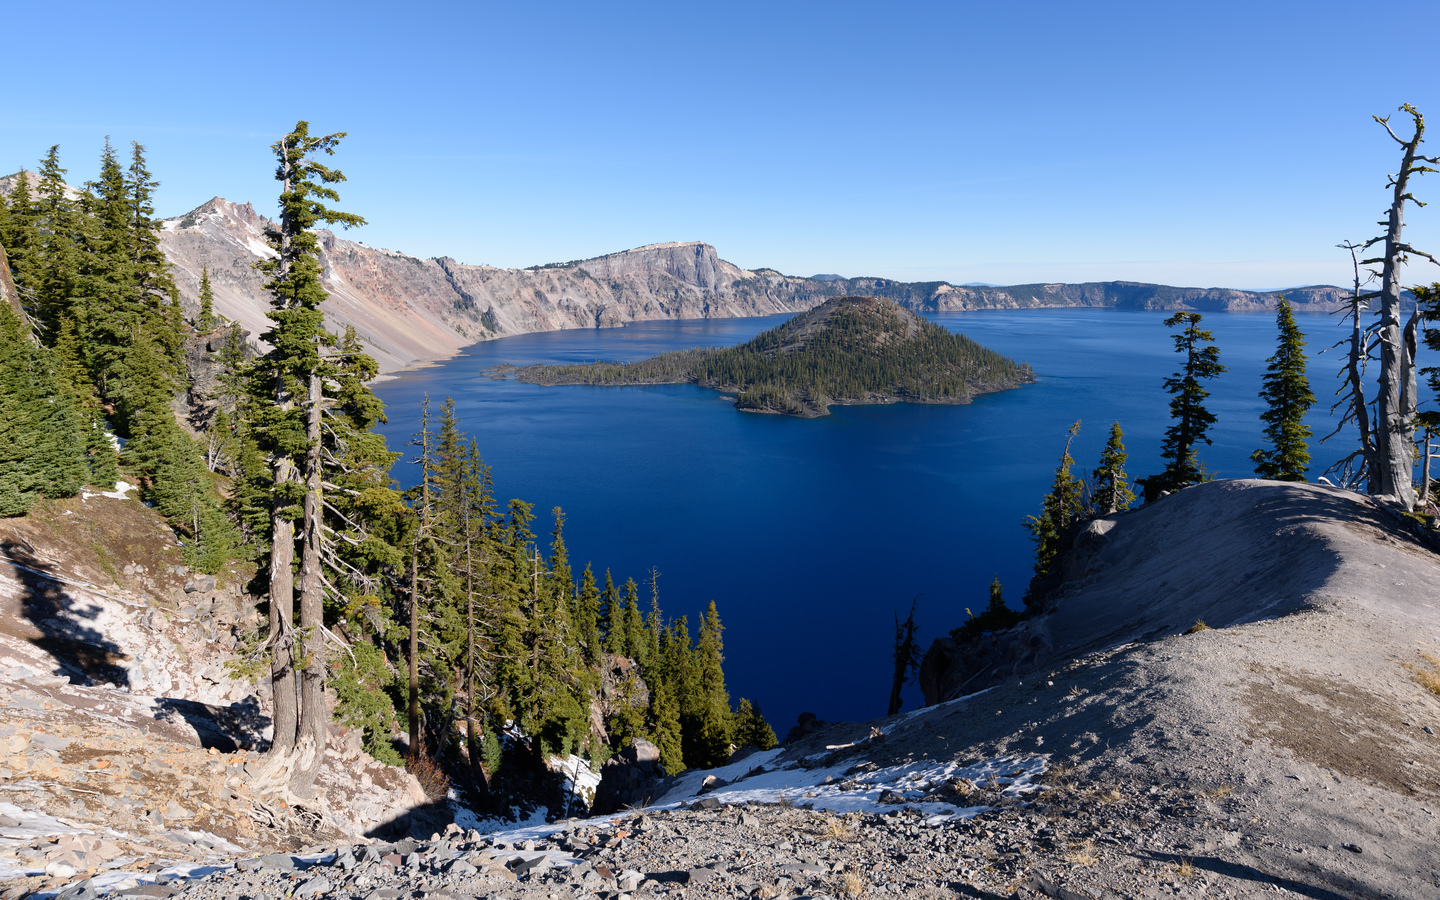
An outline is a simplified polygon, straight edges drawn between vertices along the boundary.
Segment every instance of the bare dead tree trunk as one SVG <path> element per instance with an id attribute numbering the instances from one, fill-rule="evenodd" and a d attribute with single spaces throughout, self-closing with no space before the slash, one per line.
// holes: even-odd
<path id="1" fill-rule="evenodd" d="M 1387 216 L 1385 234 L 1370 243 L 1383 242 L 1383 255 L 1363 262 L 1381 264 L 1379 343 L 1382 356 L 1375 432 L 1378 469 L 1377 494 L 1413 510 L 1416 498 L 1413 486 L 1415 401 L 1414 338 L 1417 319 L 1401 324 L 1401 267 L 1410 254 L 1436 260 L 1402 241 L 1404 202 L 1417 202 L 1407 189 L 1410 176 L 1434 170 L 1422 163 L 1440 164 L 1440 159 L 1419 156 L 1416 149 L 1423 140 L 1424 118 L 1408 103 L 1400 108 L 1411 115 L 1416 129 L 1410 140 L 1402 140 L 1390 129 L 1387 118 L 1375 118 L 1403 149 L 1402 166 L 1390 182 L 1394 194 Z"/>

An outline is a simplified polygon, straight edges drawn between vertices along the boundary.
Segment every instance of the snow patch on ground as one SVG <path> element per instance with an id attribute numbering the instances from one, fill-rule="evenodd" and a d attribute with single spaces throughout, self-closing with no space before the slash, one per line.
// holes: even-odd
<path id="1" fill-rule="evenodd" d="M 109 492 L 87 491 L 82 490 L 81 495 L 82 499 L 88 499 L 94 497 L 103 497 L 122 500 L 127 499 L 127 495 L 129 491 L 136 490 L 136 486 L 122 480 L 116 482 L 114 490 Z"/>

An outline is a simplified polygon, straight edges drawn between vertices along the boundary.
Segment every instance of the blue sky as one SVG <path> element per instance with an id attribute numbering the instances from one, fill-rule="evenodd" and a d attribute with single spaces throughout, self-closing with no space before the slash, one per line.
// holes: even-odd
<path id="1" fill-rule="evenodd" d="M 511 267 L 574 259 L 664 240 L 706 240 L 736 264 L 784 271 L 1008 283 L 1126 279 L 1186 285 L 1267 288 L 1347 279 L 1348 261 L 1333 245 L 1376 234 L 1399 150 L 1370 118 L 1410 101 L 1432 117 L 1431 154 L 1440 154 L 1440 71 L 1428 49 L 1440 29 L 1440 3 L 1399 0 L 1378 16 L 1350 3 L 664 3 L 26 4 L 10 11 L 6 65 L 11 77 L 0 140 L 0 170 L 29 167 L 56 142 L 75 182 L 93 177 L 104 138 L 147 145 L 162 215 L 177 215 L 218 194 L 272 212 L 277 194 L 269 145 L 303 117 L 315 131 L 348 131 L 335 162 L 349 177 L 341 206 L 370 220 L 353 238 L 410 253 Z M 1440 204 L 1408 213 L 1413 244 L 1440 252 Z M 1417 197 L 1440 200 L 1440 174 L 1416 184 Z M 1440 268 L 1415 266 L 1411 280 L 1440 280 Z"/>

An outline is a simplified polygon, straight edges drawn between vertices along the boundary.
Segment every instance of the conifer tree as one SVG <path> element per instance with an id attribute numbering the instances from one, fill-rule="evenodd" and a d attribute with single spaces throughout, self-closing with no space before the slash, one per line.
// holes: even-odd
<path id="1" fill-rule="evenodd" d="M 1106 445 L 1102 452 L 1098 465 L 1092 473 L 1091 480 L 1093 486 L 1092 511 L 1095 516 L 1104 516 L 1128 509 L 1136 498 L 1127 481 L 1127 475 L 1123 467 L 1129 457 L 1122 442 L 1123 432 L 1118 421 L 1112 424 Z"/>
<path id="2" fill-rule="evenodd" d="M 677 775 L 686 768 L 682 747 L 682 737 L 678 703 L 674 695 L 674 689 L 663 679 L 651 688 L 651 699 L 650 716 L 653 724 L 650 731 L 651 739 L 659 751 L 659 764 L 667 775 Z"/>
<path id="3" fill-rule="evenodd" d="M 271 278 L 266 285 L 272 296 L 271 329 L 263 336 L 273 347 L 260 368 L 257 429 L 272 460 L 273 492 L 269 578 L 275 716 L 271 758 L 294 773 L 292 788 L 303 797 L 311 791 L 325 743 L 329 716 L 324 697 L 327 655 L 323 635 L 324 598 L 321 553 L 322 503 L 322 423 L 325 385 L 336 367 L 325 351 L 334 345 L 334 337 L 325 331 L 320 306 L 326 296 L 319 259 L 319 242 L 313 229 L 323 222 L 355 227 L 365 223 L 360 216 L 327 208 L 324 201 L 338 201 L 338 193 L 328 185 L 343 181 L 344 175 L 317 162 L 315 154 L 333 154 L 344 133 L 312 137 L 308 123 L 300 120 L 293 131 L 272 146 L 278 162 L 276 177 L 282 184 L 278 225 L 267 237 L 277 256 L 259 265 Z M 297 521 L 301 521 L 298 596 L 305 663 L 298 699 L 294 687 L 296 582 L 292 575 Z"/>
<path id="4" fill-rule="evenodd" d="M 1427 482 L 1420 494 L 1420 502 L 1433 503 L 1434 486 L 1429 481 L 1431 457 L 1430 447 L 1434 437 L 1440 430 L 1440 411 L 1426 410 L 1417 415 L 1418 422 L 1425 430 L 1425 440 L 1421 448 L 1422 464 L 1422 478 Z M 1440 282 L 1433 282 L 1427 286 L 1417 285 L 1411 289 L 1417 299 L 1417 304 L 1421 317 L 1428 323 L 1440 322 Z M 1440 396 L 1440 366 L 1429 366 L 1419 370 L 1420 374 L 1425 376 L 1433 396 Z M 1426 327 L 1424 334 L 1425 345 L 1433 352 L 1440 353 L 1440 328 Z"/>
<path id="5" fill-rule="evenodd" d="M 22 169 L 18 175 L 6 203 L 8 220 L 0 242 L 5 247 L 13 278 L 27 306 L 33 310 L 40 284 L 40 265 L 37 257 L 40 240 L 36 211 L 29 179 L 29 173 Z"/>
<path id="6" fill-rule="evenodd" d="M 607 569 L 605 575 L 605 585 L 601 595 L 601 626 L 606 653 L 615 656 L 624 656 L 629 642 L 626 627 L 625 608 L 621 597 L 614 584 L 611 572 Z"/>
<path id="7" fill-rule="evenodd" d="M 66 171 L 59 163 L 59 145 L 53 145 L 42 162 L 35 206 L 38 239 L 32 276 L 36 282 L 36 316 L 44 343 L 51 344 L 59 330 L 61 320 L 67 316 L 83 322 L 84 310 L 79 303 L 80 257 L 77 241 L 80 225 L 79 212 L 74 201 L 66 194 L 64 178 Z"/>
<path id="8" fill-rule="evenodd" d="M 1278 345 L 1276 353 L 1271 357 L 1260 395 L 1268 404 L 1261 418 L 1266 424 L 1265 435 L 1271 446 L 1271 450 L 1255 450 L 1251 458 L 1256 464 L 1256 473 L 1264 478 L 1286 481 L 1305 481 L 1310 457 L 1307 441 L 1312 431 L 1304 422 L 1304 416 L 1315 401 L 1306 374 L 1305 340 L 1296 323 L 1289 303 L 1282 295 L 1278 302 L 1277 317 Z"/>
<path id="9" fill-rule="evenodd" d="M 82 417 L 76 412 L 50 352 L 32 342 L 28 329 L 6 303 L 0 303 L 0 516 L 24 515 L 41 495 L 52 498 L 73 496 L 86 481 L 87 473 Z"/>
<path id="10" fill-rule="evenodd" d="M 595 580 L 591 565 L 588 561 L 582 574 L 580 586 L 576 595 L 576 603 L 573 617 L 577 636 L 583 651 L 585 664 L 592 669 L 600 664 L 603 651 L 601 644 L 599 623 L 601 604 L 601 594 Z"/>
<path id="11" fill-rule="evenodd" d="M 621 590 L 621 602 L 624 627 L 622 631 L 625 641 L 622 655 L 626 656 L 638 663 L 644 668 L 652 662 L 649 652 L 650 638 L 639 608 L 638 587 L 633 579 L 627 579 Z"/>
<path id="12" fill-rule="evenodd" d="M 1033 608 L 1042 601 L 1049 582 L 1054 578 L 1062 541 L 1068 529 L 1084 512 L 1083 485 L 1070 471 L 1074 461 L 1070 454 L 1070 447 L 1082 424 L 1078 420 L 1070 428 L 1050 492 L 1043 498 L 1041 513 L 1037 516 L 1027 516 L 1024 524 L 1036 546 L 1035 554 L 1034 575 L 1025 596 L 1026 608 Z"/>
<path id="13" fill-rule="evenodd" d="M 214 298 L 212 286 L 208 274 L 208 265 L 203 265 L 199 287 L 199 301 L 200 307 L 196 323 L 197 330 L 202 334 L 209 334 L 214 328 L 216 324 L 214 316 L 213 304 Z"/>
<path id="14" fill-rule="evenodd" d="M 752 704 L 748 699 L 741 697 L 735 715 L 735 742 L 742 746 L 751 746 L 762 751 L 773 749 L 778 745 L 778 740 L 773 729 L 765 719 L 758 702 Z"/>
<path id="15" fill-rule="evenodd" d="M 1172 328 L 1179 326 L 1182 330 L 1173 336 L 1176 352 L 1185 356 L 1181 370 L 1164 381 L 1165 390 L 1174 397 L 1169 406 L 1174 422 L 1165 433 L 1160 455 L 1168 464 L 1162 473 L 1144 480 L 1147 500 L 1157 497 L 1161 491 L 1171 491 L 1205 480 L 1207 476 L 1196 454 L 1198 443 L 1212 443 L 1206 432 L 1217 419 L 1202 403 L 1209 395 L 1200 380 L 1214 378 L 1227 370 L 1219 361 L 1220 354 L 1212 333 L 1199 327 L 1202 317 L 1199 313 L 1179 312 L 1166 319 L 1165 325 Z"/>
<path id="16" fill-rule="evenodd" d="M 725 686 L 723 667 L 723 629 L 715 602 L 711 600 L 701 621 L 695 652 L 695 689 L 700 695 L 698 733 L 694 742 L 699 754 L 690 763 L 710 767 L 722 765 L 729 759 L 734 727 L 728 692 Z"/>
<path id="17" fill-rule="evenodd" d="M 54 348 L 56 362 L 72 401 L 84 421 L 84 436 L 90 483 L 107 486 L 115 484 L 119 477 L 117 453 L 109 431 L 103 406 L 85 368 L 73 321 L 67 318 L 63 320 Z"/>

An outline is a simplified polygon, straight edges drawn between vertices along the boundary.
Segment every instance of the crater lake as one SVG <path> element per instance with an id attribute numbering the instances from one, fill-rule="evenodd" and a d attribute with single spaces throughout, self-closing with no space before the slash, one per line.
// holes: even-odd
<path id="1" fill-rule="evenodd" d="M 658 571 L 659 602 L 667 618 L 688 616 L 692 636 L 705 605 L 716 600 L 725 629 L 725 666 L 732 705 L 742 696 L 758 702 L 782 739 L 802 710 L 829 720 L 863 720 L 885 714 L 890 687 L 894 625 L 917 597 L 922 648 L 986 606 L 988 583 L 998 575 L 1010 605 L 1017 608 L 1031 574 L 1032 545 L 1021 521 L 1040 509 L 1073 421 L 1083 421 L 1072 451 L 1080 471 L 1094 467 L 1113 421 L 1123 425 L 1131 479 L 1160 471 L 1159 446 L 1170 418 L 1163 382 L 1181 363 L 1164 320 L 1170 313 L 1089 308 L 935 314 L 928 318 L 1034 368 L 1038 382 L 957 405 L 838 406 L 820 420 L 742 413 L 716 392 L 689 385 L 626 387 L 540 386 L 486 376 L 492 365 L 642 359 L 674 349 L 739 344 L 788 317 L 654 321 L 616 329 L 546 332 L 483 342 L 442 363 L 401 373 L 375 386 L 387 406 L 389 447 L 406 454 L 392 471 L 404 487 L 419 479 L 410 439 L 418 429 L 421 399 L 428 395 L 436 416 L 446 396 L 454 398 L 462 429 L 477 440 L 501 504 L 514 496 L 536 505 L 534 530 L 547 554 L 554 506 L 565 510 L 564 536 L 577 577 L 585 563 L 641 585 L 642 609 L 649 609 L 648 573 Z M 1219 418 L 1199 456 L 1215 477 L 1252 477 L 1251 453 L 1262 446 L 1260 381 L 1277 342 L 1274 313 L 1204 315 L 1229 370 L 1209 383 L 1208 407 Z M 1348 435 L 1317 445 L 1333 428 L 1329 413 L 1341 351 L 1319 352 L 1345 335 L 1339 315 L 1296 313 L 1308 338 L 1309 376 L 1318 402 L 1311 412 L 1312 478 L 1354 446 Z M 922 705 L 918 687 L 906 688 L 904 710 Z"/>

